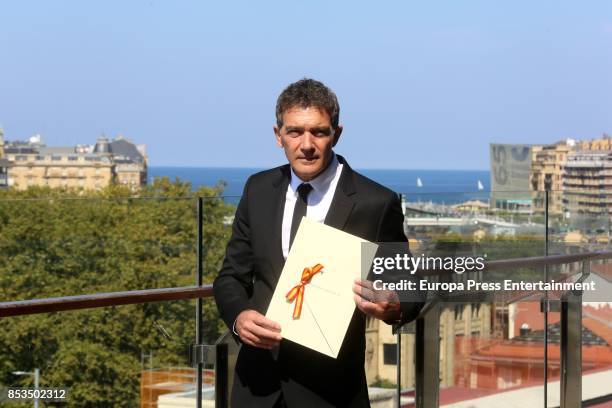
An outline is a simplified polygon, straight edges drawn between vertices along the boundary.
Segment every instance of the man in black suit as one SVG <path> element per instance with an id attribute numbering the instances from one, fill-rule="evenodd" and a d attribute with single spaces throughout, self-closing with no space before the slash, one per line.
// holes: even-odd
<path id="1" fill-rule="evenodd" d="M 345 159 L 332 151 L 343 131 L 339 121 L 339 107 L 335 94 L 319 81 L 304 79 L 288 86 L 278 98 L 276 110 L 277 124 L 274 129 L 278 145 L 283 148 L 289 164 L 255 174 L 248 179 L 236 213 L 232 232 L 221 271 L 214 282 L 214 295 L 221 317 L 243 345 L 237 359 L 231 405 L 241 407 L 367 407 L 369 403 L 364 365 L 365 353 L 365 315 L 380 319 L 388 323 L 407 322 L 417 315 L 421 305 L 417 303 L 401 303 L 392 297 L 384 301 L 374 301 L 365 281 L 356 281 L 354 287 L 356 308 L 337 359 L 329 357 L 282 338 L 281 326 L 264 316 L 272 296 L 300 220 L 305 216 L 373 242 L 407 242 L 403 230 L 403 216 L 398 195 L 352 170 Z"/>

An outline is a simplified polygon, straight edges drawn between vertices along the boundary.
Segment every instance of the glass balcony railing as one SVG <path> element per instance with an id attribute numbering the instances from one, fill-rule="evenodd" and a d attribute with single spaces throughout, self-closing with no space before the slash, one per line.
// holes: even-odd
<path id="1" fill-rule="evenodd" d="M 218 317 L 210 286 L 222 262 L 238 197 L 161 196 L 157 197 L 33 198 L 0 201 L 0 388 L 65 388 L 68 396 L 62 406 L 87 407 L 132 407 L 227 406 L 238 346 Z M 402 195 L 405 230 L 412 256 L 485 256 L 485 269 L 458 274 L 432 270 L 428 279 L 437 282 L 502 282 L 507 278 L 529 281 L 594 281 L 601 290 L 580 292 L 529 290 L 465 290 L 450 294 L 428 289 L 426 305 L 417 319 L 399 329 L 370 318 L 366 326 L 366 372 L 372 404 L 407 407 L 485 407 L 498 406 L 549 407 L 595 406 L 612 402 L 612 289 L 612 255 L 610 213 L 606 207 L 593 214 L 590 204 L 571 200 L 557 191 L 540 192 L 414 193 Z M 0 406 L 32 406 L 32 399 L 18 403 L 0 393 Z"/>
<path id="2" fill-rule="evenodd" d="M 471 407 L 504 406 L 513 400 L 522 406 L 578 406 L 581 402 L 606 401 L 612 397 L 610 386 L 597 387 L 598 381 L 612 374 L 612 366 L 608 361 L 612 354 L 611 342 L 605 340 L 612 326 L 611 291 L 603 282 L 598 291 L 589 293 L 590 301 L 565 293 L 539 292 L 505 292 L 493 294 L 471 291 L 469 300 L 435 301 L 417 323 L 408 326 L 387 344 L 402 344 L 400 364 L 404 363 L 401 387 L 401 406 L 442 406 Z M 587 255 L 610 250 L 610 216 L 605 208 L 596 214 L 589 212 L 589 206 L 582 203 L 563 207 L 561 198 L 567 196 L 558 191 L 542 192 L 508 192 L 465 194 L 406 194 L 403 199 L 407 234 L 412 252 L 430 254 L 440 247 L 461 248 L 466 253 L 487 253 L 489 262 L 530 257 L 535 265 L 511 265 L 477 276 L 481 281 L 495 281 L 495 275 L 550 282 L 582 279 L 605 280 L 610 258 L 590 261 Z M 550 258 L 567 256 L 565 261 L 546 265 L 538 264 L 534 257 Z M 596 322 L 577 318 L 581 304 L 588 313 L 598 315 Z M 593 361 L 588 372 L 584 366 L 587 348 Z M 583 349 L 582 357 L 583 371 L 573 369 L 580 361 L 580 343 Z M 580 261 L 572 262 L 571 254 L 586 256 Z M 593 352 L 593 337 L 600 348 Z M 591 333 L 588 324 L 600 334 Z M 436 355 L 435 362 L 425 356 Z"/>

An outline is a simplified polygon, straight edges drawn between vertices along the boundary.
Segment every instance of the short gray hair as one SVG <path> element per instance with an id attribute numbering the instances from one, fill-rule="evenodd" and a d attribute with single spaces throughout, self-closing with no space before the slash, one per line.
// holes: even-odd
<path id="1" fill-rule="evenodd" d="M 303 107 L 301 108 L 316 107 L 325 110 L 330 117 L 332 128 L 337 129 L 339 122 L 339 117 L 340 109 L 337 98 L 334 92 L 321 82 L 313 79 L 305 78 L 289 85 L 278 97 L 276 107 L 276 117 L 277 125 L 279 129 L 283 126 L 282 114 L 293 107 Z"/>

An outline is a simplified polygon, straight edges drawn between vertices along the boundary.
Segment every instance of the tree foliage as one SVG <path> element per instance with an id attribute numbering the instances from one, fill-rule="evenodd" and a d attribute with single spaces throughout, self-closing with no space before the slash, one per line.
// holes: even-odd
<path id="1" fill-rule="evenodd" d="M 197 267 L 197 197 L 204 197 L 203 249 L 205 283 L 210 283 L 220 268 L 230 231 L 224 220 L 233 214 L 234 209 L 220 198 L 222 186 L 192 190 L 191 185 L 179 180 L 158 179 L 135 196 L 122 186 L 110 186 L 99 193 L 34 187 L 24 191 L 0 191 L 0 302 L 95 293 L 194 285 Z M 70 388 L 68 406 L 91 407 L 130 407 L 138 405 L 143 356 L 153 356 L 154 367 L 186 366 L 187 346 L 194 341 L 195 301 L 184 300 L 5 318 L 0 320 L 0 384 L 32 387 L 32 378 L 14 376 L 13 372 L 41 368 L 41 387 Z M 222 329 L 213 300 L 205 300 L 205 339 L 212 342 Z"/>

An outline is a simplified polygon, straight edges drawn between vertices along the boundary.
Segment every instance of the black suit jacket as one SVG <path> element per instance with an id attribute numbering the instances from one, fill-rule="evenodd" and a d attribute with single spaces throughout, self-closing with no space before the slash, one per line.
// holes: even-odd
<path id="1" fill-rule="evenodd" d="M 282 340 L 277 354 L 243 344 L 237 360 L 232 393 L 232 405 L 238 407 L 272 407 L 281 392 L 289 407 L 370 407 L 364 366 L 365 352 L 365 316 L 356 308 L 337 359 L 331 358 L 287 340 Z M 291 178 L 289 165 L 285 165 L 255 174 L 248 179 L 235 216 L 231 238 L 228 244 L 222 268 L 214 283 L 214 295 L 221 316 L 231 330 L 237 315 L 248 308 L 265 314 L 284 264 L 281 241 L 282 223 L 286 192 Z M 353 171 L 342 157 L 337 156 L 344 166 L 329 210 L 325 220 L 326 224 L 373 242 L 406 242 L 403 226 L 403 216 L 398 195 L 390 190 Z M 402 321 L 408 321 L 416 317 L 421 306 L 417 303 L 402 303 Z"/>

